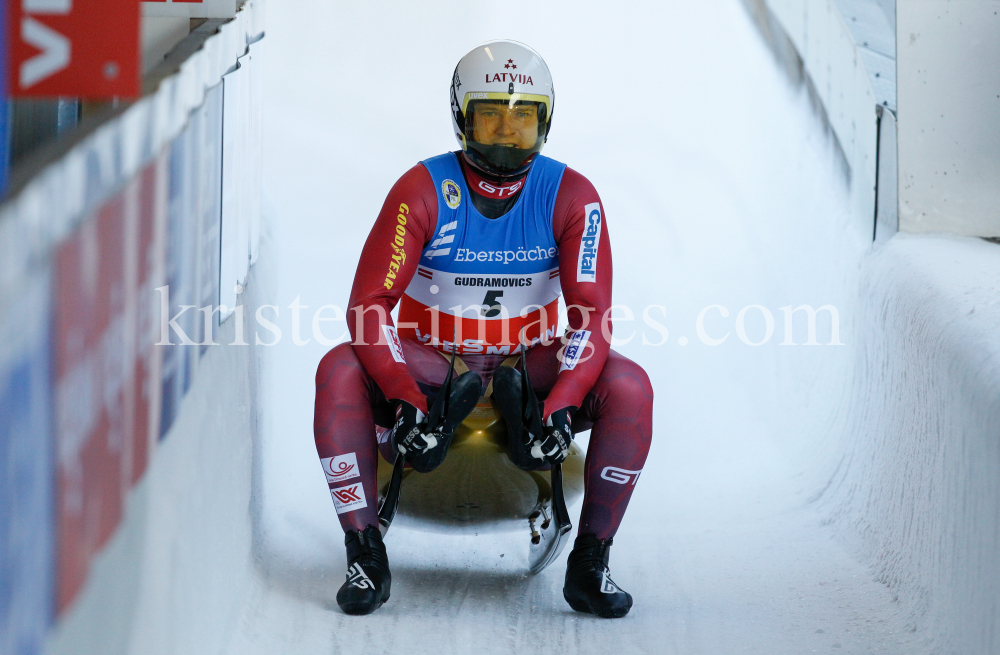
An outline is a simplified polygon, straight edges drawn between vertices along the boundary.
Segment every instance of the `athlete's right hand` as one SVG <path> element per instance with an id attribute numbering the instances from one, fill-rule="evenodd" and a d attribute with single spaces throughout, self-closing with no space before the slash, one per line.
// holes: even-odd
<path id="1" fill-rule="evenodd" d="M 574 436 L 572 425 L 573 417 L 578 410 L 576 406 L 569 406 L 553 412 L 546 421 L 543 427 L 544 433 L 541 438 L 534 441 L 530 451 L 532 456 L 545 461 L 552 465 L 561 464 L 569 454 L 570 445 Z"/>
<path id="2" fill-rule="evenodd" d="M 422 411 L 404 401 L 400 401 L 396 414 L 396 422 L 393 429 L 392 440 L 393 447 L 401 455 L 410 458 L 425 454 L 436 447 L 440 440 L 440 435 L 434 432 L 428 432 L 426 418 Z"/>

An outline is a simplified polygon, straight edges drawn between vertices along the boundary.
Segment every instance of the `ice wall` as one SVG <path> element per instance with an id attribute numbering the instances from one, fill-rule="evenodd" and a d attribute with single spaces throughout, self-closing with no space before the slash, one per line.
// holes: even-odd
<path id="1" fill-rule="evenodd" d="M 835 428 L 841 436 L 842 454 L 819 500 L 842 534 L 869 563 L 876 578 L 889 586 L 906 612 L 909 625 L 937 653 L 992 653 L 1000 647 L 1000 562 L 995 555 L 1000 549 L 1000 345 L 1000 246 L 971 237 L 898 235 L 868 257 L 859 296 L 857 358 L 847 399 Z"/>
<path id="2" fill-rule="evenodd" d="M 795 82 L 802 82 L 815 98 L 818 112 L 833 134 L 839 150 L 843 154 L 846 174 L 850 181 L 854 214 L 857 220 L 865 220 L 874 214 L 877 160 L 877 123 L 875 109 L 876 101 L 864 60 L 850 31 L 845 24 L 834 0 L 744 0 L 761 27 L 764 34 Z"/>
<path id="3" fill-rule="evenodd" d="M 798 50 L 834 129 L 851 165 L 855 205 L 855 221 L 870 217 L 868 162 L 882 155 L 878 180 L 879 212 L 878 244 L 863 262 L 854 312 L 856 360 L 849 377 L 850 385 L 832 429 L 834 447 L 816 460 L 828 459 L 836 466 L 816 496 L 840 534 L 871 567 L 876 579 L 888 585 L 905 611 L 909 627 L 932 652 L 984 653 L 998 650 L 1000 572 L 996 558 L 1000 495 L 997 491 L 1000 455 L 1000 344 L 996 330 L 1000 313 L 1000 247 L 986 241 L 939 234 L 919 238 L 901 234 L 893 236 L 896 208 L 883 208 L 885 197 L 896 203 L 895 153 L 877 148 L 870 128 L 869 91 L 859 76 L 872 57 L 862 58 L 833 3 L 820 0 L 797 3 L 776 0 L 766 4 Z M 995 212 L 981 210 L 984 195 L 974 189 L 953 198 L 929 183 L 907 193 L 957 201 L 965 210 L 957 224 L 987 224 Z M 900 148 L 900 169 L 925 169 L 933 163 Z M 990 83 L 995 75 L 981 67 L 965 66 L 961 73 Z M 895 126 L 883 119 L 882 142 L 895 149 Z M 900 74 L 908 79 L 926 72 L 906 61 Z M 910 106 L 903 97 L 900 114 L 927 112 L 921 103 Z M 928 38 L 943 38 L 933 28 L 944 23 L 927 20 Z M 760 2 L 750 4 L 758 14 L 765 13 Z M 852 25 L 856 34 L 865 34 L 866 26 Z M 911 48 L 916 37 L 911 32 L 907 46 Z"/>

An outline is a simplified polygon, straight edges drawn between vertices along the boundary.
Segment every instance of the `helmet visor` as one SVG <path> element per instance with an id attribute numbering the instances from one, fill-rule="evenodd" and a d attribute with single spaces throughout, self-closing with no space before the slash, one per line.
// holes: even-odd
<path id="1" fill-rule="evenodd" d="M 540 150 L 544 143 L 549 113 L 549 100 L 547 96 L 537 95 L 494 93 L 471 93 L 466 96 L 464 111 L 466 119 L 466 130 L 467 148 L 486 160 L 499 173 L 510 173 L 524 166 L 529 158 Z"/>

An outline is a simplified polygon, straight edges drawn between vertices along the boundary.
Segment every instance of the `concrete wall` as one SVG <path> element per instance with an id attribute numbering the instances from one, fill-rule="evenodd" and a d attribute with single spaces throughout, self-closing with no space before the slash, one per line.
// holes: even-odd
<path id="1" fill-rule="evenodd" d="M 898 62 L 900 198 L 900 230 L 914 232 L 944 232 L 983 237 L 1000 237 L 1000 64 L 1000 0 L 898 0 Z"/>
<path id="2" fill-rule="evenodd" d="M 876 100 L 872 91 L 864 61 L 852 35 L 843 20 L 834 0 L 767 0 L 766 5 L 776 17 L 793 44 L 820 100 L 825 114 L 848 163 L 854 213 L 859 229 L 870 230 L 874 218 L 877 154 L 877 123 L 875 111 Z"/>
<path id="3" fill-rule="evenodd" d="M 877 103 L 895 111 L 897 107 L 896 80 L 896 33 L 895 0 L 835 0 L 846 27 L 852 34 L 869 76 L 869 81 Z"/>

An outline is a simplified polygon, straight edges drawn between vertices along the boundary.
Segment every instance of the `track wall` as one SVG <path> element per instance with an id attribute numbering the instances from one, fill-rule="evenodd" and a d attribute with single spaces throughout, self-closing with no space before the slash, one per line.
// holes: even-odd
<path id="1" fill-rule="evenodd" d="M 219 461 L 246 469 L 256 417 L 257 356 L 254 347 L 212 345 L 233 342 L 242 309 L 246 309 L 249 264 L 257 257 L 260 229 L 260 80 L 253 64 L 263 45 L 262 5 L 248 1 L 233 21 L 211 21 L 198 28 L 154 71 L 156 80 L 146 95 L 65 147 L 0 208 L 0 493 L 0 653 L 74 652 L 119 653 L 136 633 L 138 617 L 172 619 L 182 615 L 157 605 L 177 590 L 170 585 L 183 559 L 176 550 L 192 543 L 223 548 L 232 541 L 222 538 L 197 541 L 194 527 L 170 516 L 214 523 L 226 514 L 214 511 Z M 229 502 L 243 502 L 242 514 L 248 513 L 249 482 L 243 481 Z M 196 443 L 186 452 L 175 436 L 179 432 Z M 197 594 L 183 593 L 183 604 L 190 607 Z M 251 540 L 230 532 L 245 550 Z M 228 450 L 217 443 L 224 437 L 236 441 Z M 146 646 L 131 644 L 135 652 L 154 652 Z"/>
<path id="2" fill-rule="evenodd" d="M 912 232 L 946 232 L 983 237 L 1000 237 L 1000 127 L 1000 0 L 899 0 L 898 17 L 899 82 L 900 228 Z"/>
<path id="3" fill-rule="evenodd" d="M 842 159 L 845 177 L 850 187 L 856 228 L 863 234 L 871 234 L 875 214 L 876 178 L 878 159 L 878 125 L 875 99 L 867 70 L 854 38 L 844 22 L 834 0 L 744 0 L 760 29 L 794 84 L 803 86 L 811 96 L 820 119 L 828 130 Z"/>
<path id="4" fill-rule="evenodd" d="M 1000 369 L 1000 345 L 996 327 L 1000 322 L 1000 246 L 975 238 L 900 234 L 876 251 L 865 262 L 857 318 L 859 344 L 848 397 L 837 425 L 839 459 L 819 498 L 841 534 L 872 567 L 873 575 L 892 589 L 912 629 L 933 653 L 992 653 L 1000 650 L 1000 564 L 995 556 L 1000 548 Z"/>
<path id="5" fill-rule="evenodd" d="M 995 555 L 1000 547 L 1000 496 L 995 485 L 1000 473 L 1000 347 L 995 326 L 1000 324 L 1000 246 L 977 239 L 954 236 L 895 234 L 895 175 L 895 129 L 891 114 L 884 113 L 881 152 L 874 100 L 862 57 L 833 0 L 770 0 L 748 3 L 773 48 L 795 77 L 797 54 L 807 89 L 813 90 L 849 166 L 854 212 L 851 226 L 865 230 L 875 214 L 876 162 L 886 168 L 879 170 L 877 243 L 862 264 L 861 283 L 853 313 L 856 357 L 846 396 L 831 430 L 830 450 L 824 450 L 816 470 L 829 472 L 814 499 L 823 506 L 843 538 L 870 567 L 875 578 L 892 588 L 911 628 L 930 653 L 985 653 L 1000 650 L 1000 572 Z M 930 179 L 942 171 L 939 151 L 927 156 L 900 142 L 902 228 L 921 231 L 949 229 L 964 234 L 973 220 L 990 221 L 991 212 L 978 211 L 985 195 L 973 185 L 943 177 L 941 186 Z M 911 80 L 932 75 L 940 82 L 955 72 L 939 66 L 911 66 L 922 53 L 931 52 L 957 33 L 962 17 L 979 11 L 984 21 L 961 29 L 989 30 L 995 18 L 976 3 L 941 6 L 926 2 L 903 2 L 900 30 L 908 34 L 920 15 L 929 34 L 912 33 L 901 52 L 900 84 L 909 90 L 900 94 L 901 117 L 917 111 L 917 122 L 928 112 L 924 104 L 906 105 L 929 88 Z M 945 211 L 928 212 L 919 228 L 914 197 L 969 210 L 961 222 L 949 223 Z M 976 89 L 993 82 L 994 70 L 959 65 L 953 83 Z M 978 156 L 967 146 L 954 161 Z M 961 56 L 975 56 L 986 45 L 975 45 Z M 901 139 L 924 143 L 900 128 Z M 965 122 L 962 134 L 983 124 Z M 922 184 L 914 170 L 926 172 Z M 957 120 L 945 111 L 941 119 Z"/>

